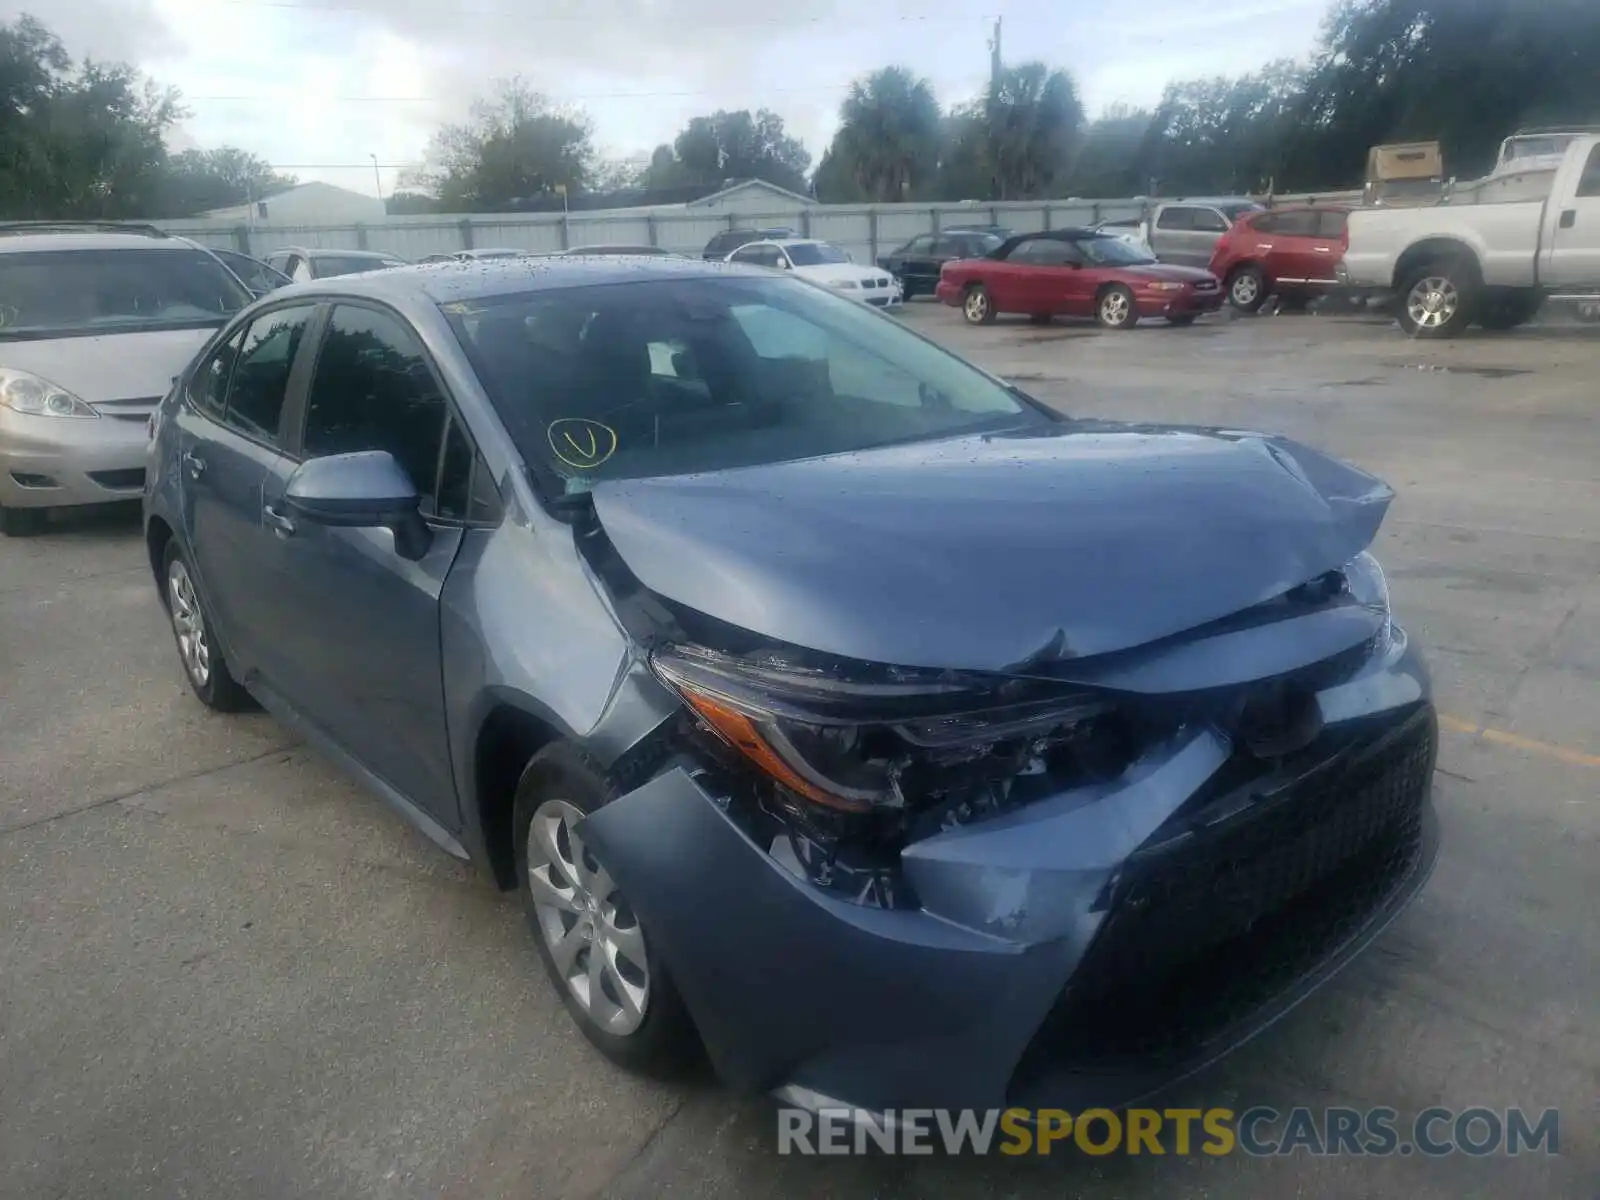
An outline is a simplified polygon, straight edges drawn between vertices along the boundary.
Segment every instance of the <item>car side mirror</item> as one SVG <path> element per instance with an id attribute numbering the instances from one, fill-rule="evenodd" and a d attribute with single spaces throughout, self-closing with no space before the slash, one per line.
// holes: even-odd
<path id="1" fill-rule="evenodd" d="M 369 450 L 309 459 L 293 472 L 285 485 L 284 504 L 290 513 L 310 523 L 335 528 L 387 528 L 393 533 L 396 553 L 410 561 L 420 560 L 431 543 L 432 535 L 420 512 L 420 495 L 404 469 L 387 450 Z"/>

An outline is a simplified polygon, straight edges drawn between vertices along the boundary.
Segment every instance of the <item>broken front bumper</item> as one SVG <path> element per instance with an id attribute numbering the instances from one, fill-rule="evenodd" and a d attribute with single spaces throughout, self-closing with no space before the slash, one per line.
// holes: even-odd
<path id="1" fill-rule="evenodd" d="M 1270 766 L 1244 756 L 1215 728 L 1188 728 L 1149 750 L 1115 783 L 1072 790 L 988 821 L 947 831 L 905 848 L 901 865 L 921 907 L 897 910 L 860 906 L 813 887 L 751 841 L 687 761 L 608 805 L 586 821 L 584 836 L 611 869 L 670 968 L 719 1073 L 734 1087 L 777 1091 L 793 1103 L 845 1103 L 870 1108 L 1124 1105 L 1198 1069 L 1266 1027 L 1350 960 L 1414 898 L 1432 867 L 1438 839 L 1429 796 L 1437 732 L 1426 671 L 1399 633 L 1391 650 L 1348 681 L 1317 694 L 1324 729 L 1312 746 Z"/>

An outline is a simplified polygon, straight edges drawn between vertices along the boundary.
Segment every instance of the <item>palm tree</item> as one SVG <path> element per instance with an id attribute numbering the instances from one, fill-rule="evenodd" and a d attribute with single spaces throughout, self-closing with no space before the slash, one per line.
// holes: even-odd
<path id="1" fill-rule="evenodd" d="M 905 67 L 891 66 L 877 70 L 853 84 L 841 108 L 841 124 L 831 149 L 832 166 L 848 175 L 866 199 L 884 202 L 906 201 L 927 188 L 937 172 L 942 114 L 930 83 Z"/>
<path id="2" fill-rule="evenodd" d="M 1061 70 L 1052 70 L 1042 62 L 1028 62 L 1003 69 L 990 86 L 982 106 L 982 124 L 987 156 L 998 200 L 1028 199 L 1043 196 L 1067 176 L 1084 122 L 1084 111 L 1071 76 Z"/>

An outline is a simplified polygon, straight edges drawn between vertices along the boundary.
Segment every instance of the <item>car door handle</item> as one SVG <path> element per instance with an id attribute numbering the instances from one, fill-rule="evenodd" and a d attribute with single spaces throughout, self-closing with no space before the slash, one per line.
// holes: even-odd
<path id="1" fill-rule="evenodd" d="M 1274 244 L 1270 243 L 1257 243 L 1257 249 L 1261 251 L 1269 251 L 1274 248 Z"/>
<path id="2" fill-rule="evenodd" d="M 206 465 L 205 460 L 192 452 L 185 452 L 182 456 L 182 462 L 190 480 L 200 480 L 204 473 Z"/>
<path id="3" fill-rule="evenodd" d="M 1314 248 L 1317 253 L 1326 254 L 1332 253 L 1332 247 L 1319 246 Z"/>
<path id="4" fill-rule="evenodd" d="M 280 537 L 286 538 L 294 535 L 296 531 L 296 525 L 290 517 L 277 509 L 273 505 L 269 504 L 263 507 L 263 521 Z"/>
<path id="5" fill-rule="evenodd" d="M 1574 227 L 1576 223 L 1577 211 L 1574 209 L 1563 210 L 1560 219 L 1560 228 L 1565 229 L 1569 229 Z"/>

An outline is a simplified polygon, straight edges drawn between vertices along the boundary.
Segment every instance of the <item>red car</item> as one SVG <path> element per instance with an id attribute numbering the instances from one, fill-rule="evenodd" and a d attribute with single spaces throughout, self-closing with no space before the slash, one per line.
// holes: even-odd
<path id="1" fill-rule="evenodd" d="M 1023 313 L 1042 323 L 1057 315 L 1094 317 L 1103 327 L 1129 329 L 1142 317 L 1160 317 L 1175 325 L 1190 325 L 1199 314 L 1220 308 L 1223 293 L 1218 281 L 1209 271 L 1160 263 L 1139 245 L 1118 236 L 1085 229 L 1066 229 L 1012 237 L 986 257 L 951 261 L 943 265 L 936 293 L 941 302 L 961 308 L 969 324 L 989 324 L 1001 313 Z"/>
<path id="2" fill-rule="evenodd" d="M 1253 314 L 1271 294 L 1277 294 L 1287 300 L 1304 303 L 1336 287 L 1335 268 L 1347 247 L 1346 225 L 1348 208 L 1299 206 L 1275 208 L 1240 217 L 1216 245 L 1209 270 L 1224 282 L 1230 302 L 1241 311 Z"/>

